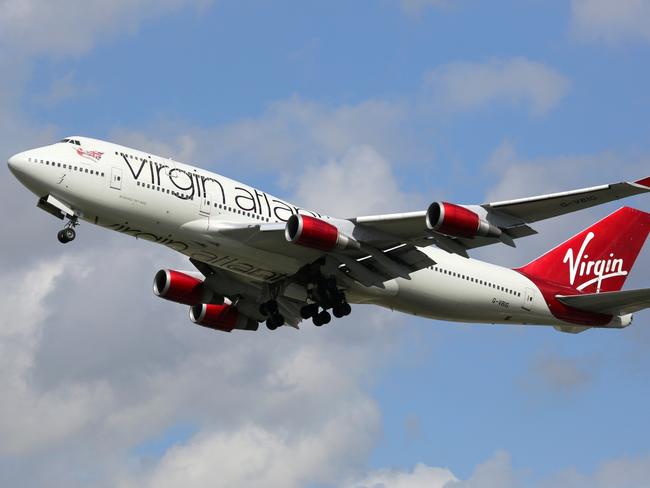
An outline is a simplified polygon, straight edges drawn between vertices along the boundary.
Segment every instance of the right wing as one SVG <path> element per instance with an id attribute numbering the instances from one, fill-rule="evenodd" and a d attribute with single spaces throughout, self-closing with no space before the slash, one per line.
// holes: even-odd
<path id="1" fill-rule="evenodd" d="M 650 191 L 650 177 L 633 182 L 623 182 L 551 194 L 485 204 L 481 206 L 489 211 L 500 212 L 525 222 L 530 223 L 562 215 L 620 199 L 644 193 Z"/>
<path id="2" fill-rule="evenodd" d="M 502 237 L 456 237 L 429 230 L 426 225 L 426 211 L 355 217 L 349 220 L 364 227 L 388 234 L 417 245 L 425 245 L 434 244 L 447 251 L 467 256 L 467 250 L 488 245 L 502 242 L 514 247 L 514 240 L 538 233 L 528 224 L 606 203 L 619 199 L 650 192 L 650 176 L 634 182 L 622 182 L 563 192 L 511 200 L 473 205 L 461 205 L 486 221 L 500 228 L 503 232 Z"/>

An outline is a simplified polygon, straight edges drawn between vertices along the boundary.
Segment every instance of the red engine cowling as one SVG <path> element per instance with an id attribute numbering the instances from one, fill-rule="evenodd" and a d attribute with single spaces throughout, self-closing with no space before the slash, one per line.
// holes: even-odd
<path id="1" fill-rule="evenodd" d="M 337 249 L 358 249 L 360 246 L 356 240 L 343 234 L 333 225 L 320 219 L 314 217 L 298 214 L 294 214 L 288 219 L 285 229 L 285 236 L 288 241 L 299 245 L 316 249 L 327 252 Z"/>
<path id="2" fill-rule="evenodd" d="M 165 269 L 157 272 L 154 279 L 153 286 L 153 290 L 155 295 L 171 301 L 188 305 L 195 305 L 211 301 L 213 295 L 210 289 L 203 285 L 203 281 L 197 278 L 178 271 Z"/>
<path id="3" fill-rule="evenodd" d="M 480 218 L 476 213 L 464 207 L 446 202 L 435 202 L 427 209 L 426 224 L 429 229 L 440 233 L 456 237 L 467 237 L 469 238 L 478 236 L 493 237 L 499 237 L 502 233 L 501 229 Z"/>
<path id="4" fill-rule="evenodd" d="M 257 330 L 259 323 L 240 313 L 235 307 L 225 304 L 220 305 L 214 304 L 199 304 L 191 307 L 189 313 L 191 322 L 212 329 L 226 332 L 230 332 L 235 329 L 246 330 Z"/>

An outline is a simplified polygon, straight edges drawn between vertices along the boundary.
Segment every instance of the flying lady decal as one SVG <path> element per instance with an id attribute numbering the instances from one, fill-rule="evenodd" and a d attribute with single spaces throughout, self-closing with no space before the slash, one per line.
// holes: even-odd
<path id="1" fill-rule="evenodd" d="M 99 151 L 85 150 L 80 147 L 76 149 L 76 150 L 76 151 L 78 155 L 87 159 L 97 162 L 100 160 L 104 153 Z"/>

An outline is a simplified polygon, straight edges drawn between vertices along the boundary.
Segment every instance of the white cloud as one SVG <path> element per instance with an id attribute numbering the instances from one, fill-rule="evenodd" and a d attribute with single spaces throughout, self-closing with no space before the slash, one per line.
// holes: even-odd
<path id="1" fill-rule="evenodd" d="M 377 149 L 380 153 L 407 158 L 413 154 L 409 138 L 400 127 L 408 117 L 408 108 L 406 103 L 370 100 L 354 105 L 342 105 L 333 107 L 293 97 L 286 100 L 271 103 L 261 115 L 214 127 L 186 127 L 162 124 L 149 129 L 148 133 L 136 132 L 129 130 L 116 130 L 113 138 L 122 143 L 144 147 L 163 155 L 172 155 L 180 160 L 193 162 L 202 166 L 213 165 L 217 168 L 266 170 L 272 172 L 293 173 L 306 165 L 320 164 L 332 157 L 339 157 L 352 146 L 369 145 Z"/>
<path id="2" fill-rule="evenodd" d="M 273 488 L 297 488 L 316 483 L 332 483 L 360 461 L 358 453 L 366 453 L 375 442 L 378 419 L 378 411 L 370 401 L 351 406 L 312 432 L 289 431 L 284 432 L 252 425 L 245 426 L 238 430 L 202 433 L 183 445 L 170 449 L 151 472 L 133 480 L 123 481 L 124 486 L 148 486 L 160 488 L 258 486 Z"/>
<path id="3" fill-rule="evenodd" d="M 650 455 L 631 458 L 622 458 L 603 461 L 594 472 L 590 474 L 581 473 L 575 469 L 567 469 L 539 483 L 538 488 L 550 488 L 560 486 L 564 488 L 607 488 L 611 487 L 624 488 L 643 488 L 647 486 L 650 478 Z"/>
<path id="4" fill-rule="evenodd" d="M 424 209 L 426 204 L 424 199 L 416 194 L 403 192 L 399 187 L 396 177 L 390 165 L 379 153 L 369 146 L 353 146 L 339 160 L 333 159 L 319 166 L 309 166 L 298 177 L 293 186 L 296 190 L 293 198 L 302 205 L 337 216 L 348 217 L 364 214 Z"/>
<path id="5" fill-rule="evenodd" d="M 494 487 L 505 488 L 515 488 L 521 485 L 520 478 L 511 466 L 510 457 L 506 452 L 497 452 L 492 458 L 476 467 L 474 472 L 468 480 L 460 480 L 447 468 L 432 467 L 418 462 L 413 471 L 391 470 L 380 470 L 369 473 L 366 477 L 359 481 L 348 483 L 346 488 L 490 488 Z"/>
<path id="6" fill-rule="evenodd" d="M 445 468 L 430 467 L 421 463 L 417 463 L 412 471 L 402 471 L 385 469 L 374 471 L 361 480 L 349 484 L 347 488 L 419 488 L 423 487 L 432 488 L 445 488 L 450 482 L 457 481 L 457 479 L 452 472 Z"/>
<path id="7" fill-rule="evenodd" d="M 12 46 L 12 50 L 30 54 L 47 54 L 59 58 L 63 58 L 84 53 L 91 49 L 98 40 L 121 33 L 130 33 L 137 29 L 140 23 L 145 19 L 162 15 L 183 7 L 202 7 L 210 3 L 210 0 L 103 0 L 90 2 L 82 0 L 66 0 L 54 2 L 46 0 L 3 0 L 0 4 L 0 43 L 7 43 Z"/>
<path id="8" fill-rule="evenodd" d="M 13 311 L 0 316 L 0 387 L 3 392 L 3 400 L 0 404 L 0 453 L 18 453 L 40 448 L 62 439 L 81 428 L 99 407 L 108 400 L 108 392 L 101 384 L 69 385 L 54 390 L 39 392 L 30 387 L 31 375 L 35 365 L 35 355 L 49 314 L 43 301 L 52 291 L 62 276 L 81 272 L 69 261 L 60 259 L 35 266 L 32 270 L 0 275 L 0 284 L 5 292 L 0 298 L 2 311 Z"/>
<path id="9" fill-rule="evenodd" d="M 642 488 L 647 486 L 647 481 L 650 477 L 650 454 L 633 458 L 620 458 L 603 461 L 592 473 L 583 473 L 573 468 L 562 470 L 542 478 L 532 479 L 531 475 L 524 476 L 522 471 L 513 468 L 509 453 L 501 451 L 496 453 L 492 458 L 476 467 L 471 477 L 465 480 L 460 480 L 448 469 L 428 466 L 419 462 L 413 471 L 399 470 L 378 470 L 370 473 L 359 481 L 346 484 L 346 488 L 522 488 L 548 488 L 560 486 L 564 488 L 608 488 L 614 486 L 618 488 Z"/>
<path id="10" fill-rule="evenodd" d="M 584 40 L 595 41 L 603 41 L 611 43 L 632 40 L 650 41 L 650 3 L 644 0 L 572 0 L 572 22 L 575 33 Z"/>
<path id="11" fill-rule="evenodd" d="M 444 65 L 431 71 L 427 76 L 427 82 L 436 101 L 451 110 L 465 111 L 480 108 L 494 102 L 505 102 L 512 105 L 526 105 L 533 115 L 541 115 L 553 109 L 567 92 L 570 84 L 567 78 L 556 70 L 542 63 L 529 60 L 525 58 L 495 59 L 484 63 L 457 62 Z"/>

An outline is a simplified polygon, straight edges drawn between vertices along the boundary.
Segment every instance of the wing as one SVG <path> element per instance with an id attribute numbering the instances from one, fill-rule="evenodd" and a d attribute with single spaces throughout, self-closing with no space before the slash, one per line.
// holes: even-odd
<path id="1" fill-rule="evenodd" d="M 427 211 L 382 215 L 362 216 L 350 220 L 364 227 L 395 236 L 406 242 L 422 245 L 428 242 L 448 251 L 467 256 L 467 250 L 491 244 L 502 242 L 514 247 L 514 240 L 538 233 L 527 224 L 643 193 L 650 192 L 650 177 L 633 182 L 623 182 L 533 197 L 475 205 L 466 205 L 462 206 L 503 231 L 499 237 L 476 236 L 472 237 L 462 237 L 445 234 L 441 232 L 431 231 L 426 222 Z"/>
<path id="2" fill-rule="evenodd" d="M 650 177 L 633 182 L 623 182 L 533 197 L 491 203 L 482 205 L 488 210 L 503 213 L 511 217 L 517 218 L 525 222 L 530 223 L 558 216 L 628 197 L 648 192 L 650 191 Z"/>
<path id="3" fill-rule="evenodd" d="M 230 222 L 212 225 L 208 229 L 204 220 L 193 221 L 183 225 L 184 229 L 200 233 L 205 239 L 224 238 L 232 239 L 241 246 L 246 246 L 259 255 L 266 256 L 278 266 L 284 265 L 286 273 L 290 275 L 297 273 L 305 266 L 324 258 L 331 274 L 341 273 L 367 286 L 382 286 L 386 281 L 398 277 L 409 279 L 412 272 L 436 264 L 433 260 L 414 245 L 395 236 L 356 226 L 350 220 L 329 219 L 328 221 L 354 235 L 354 241 L 360 243 L 357 247 L 346 249 L 333 249 L 328 251 L 297 245 L 288 241 L 285 235 L 286 223 L 252 224 Z M 284 263 L 279 263 L 280 258 L 284 259 Z"/>

